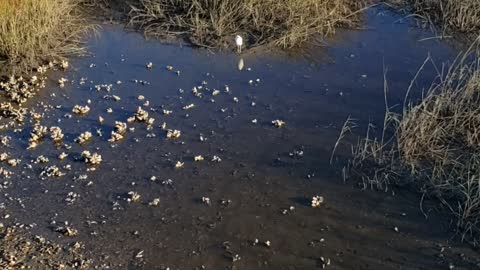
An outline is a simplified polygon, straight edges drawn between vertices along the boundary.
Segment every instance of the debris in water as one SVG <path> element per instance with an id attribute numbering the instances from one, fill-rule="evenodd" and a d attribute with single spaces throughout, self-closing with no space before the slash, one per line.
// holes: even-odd
<path id="1" fill-rule="evenodd" d="M 89 141 L 92 137 L 92 133 L 88 131 L 82 133 L 75 139 L 75 143 L 76 142 L 80 144 L 83 144 Z"/>
<path id="2" fill-rule="evenodd" d="M 180 130 L 176 130 L 168 129 L 167 132 L 167 138 L 171 138 L 176 139 L 180 137 L 181 136 L 181 132 Z"/>
<path id="3" fill-rule="evenodd" d="M 89 109 L 88 105 L 83 106 L 77 105 L 75 105 L 72 110 L 72 112 L 79 115 L 83 115 L 87 114 L 90 110 L 90 107 Z"/>
<path id="4" fill-rule="evenodd" d="M 69 62 L 66 60 L 62 60 L 60 64 L 61 68 L 65 70 L 69 67 Z"/>
<path id="5" fill-rule="evenodd" d="M 66 82 L 68 82 L 68 79 L 62 77 L 62 79 L 61 77 L 58 81 L 59 87 L 63 88 L 64 87 Z"/>
<path id="6" fill-rule="evenodd" d="M 160 202 L 160 199 L 158 198 L 153 199 L 150 203 L 149 201 L 149 206 L 155 206 L 153 207 L 159 206 Z"/>
<path id="7" fill-rule="evenodd" d="M 54 126 L 50 127 L 50 135 L 52 140 L 57 143 L 58 142 L 59 142 L 64 138 L 64 134 L 62 132 L 61 128 L 57 126 Z"/>
<path id="8" fill-rule="evenodd" d="M 317 196 L 319 195 L 312 197 L 311 206 L 312 208 L 316 208 L 320 206 L 324 201 L 324 200 L 323 196 Z"/>
<path id="9" fill-rule="evenodd" d="M 183 107 L 184 110 L 188 110 L 194 107 L 195 106 L 192 102 L 192 104 L 187 105 Z"/>
<path id="10" fill-rule="evenodd" d="M 210 198 L 206 197 L 202 197 L 202 203 L 203 203 L 207 205 L 211 205 L 211 201 Z"/>
<path id="11" fill-rule="evenodd" d="M 78 230 L 75 229 L 71 227 L 67 226 L 62 227 L 62 226 L 60 227 L 56 227 L 54 231 L 63 234 L 65 236 L 70 237 L 74 237 L 78 235 Z"/>
<path id="12" fill-rule="evenodd" d="M 62 152 L 58 157 L 59 160 L 63 160 L 69 155 L 64 152 Z"/>
<path id="13" fill-rule="evenodd" d="M 126 199 L 128 203 L 134 203 L 139 201 L 141 196 L 137 192 L 133 191 L 129 191 L 127 194 L 127 199 Z"/>
<path id="14" fill-rule="evenodd" d="M 98 165 L 101 163 L 102 159 L 101 155 L 97 153 L 92 153 L 89 151 L 86 150 L 82 152 L 82 156 L 84 159 L 85 163 L 86 163 L 90 165 Z"/>
<path id="15" fill-rule="evenodd" d="M 284 121 L 280 120 L 276 119 L 278 120 L 273 120 L 272 123 L 275 127 L 279 128 L 283 127 L 286 123 Z"/>
<path id="16" fill-rule="evenodd" d="M 180 169 L 184 167 L 184 162 L 177 161 L 175 165 L 175 167 L 176 169 Z"/>

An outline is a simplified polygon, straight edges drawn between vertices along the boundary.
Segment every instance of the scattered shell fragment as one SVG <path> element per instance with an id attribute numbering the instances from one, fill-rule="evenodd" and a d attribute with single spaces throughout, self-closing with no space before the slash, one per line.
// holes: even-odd
<path id="1" fill-rule="evenodd" d="M 139 201 L 141 197 L 137 192 L 133 191 L 129 191 L 127 194 L 127 199 L 126 199 L 128 203 L 134 203 Z"/>
<path id="2" fill-rule="evenodd" d="M 69 67 L 69 62 L 66 60 L 62 60 L 60 64 L 60 67 L 65 70 Z"/>
<path id="3" fill-rule="evenodd" d="M 136 112 L 134 116 L 135 116 L 135 120 L 140 122 L 144 122 L 148 120 L 148 112 L 144 110 L 140 107 L 138 107 Z"/>
<path id="4" fill-rule="evenodd" d="M 167 138 L 171 138 L 175 139 L 180 137 L 181 136 L 181 132 L 180 130 L 176 130 L 168 129 L 167 132 Z"/>
<path id="5" fill-rule="evenodd" d="M 183 107 L 184 110 L 188 110 L 196 106 L 192 103 L 192 104 L 187 105 Z"/>
<path id="6" fill-rule="evenodd" d="M 184 162 L 177 161 L 175 165 L 175 168 L 178 169 L 185 167 L 184 166 Z"/>
<path id="7" fill-rule="evenodd" d="M 203 161 L 204 159 L 204 157 L 200 155 L 198 155 L 194 157 L 194 161 Z"/>
<path id="8" fill-rule="evenodd" d="M 52 166 L 48 166 L 44 168 L 44 169 L 40 174 L 40 176 L 55 177 L 60 177 L 66 174 L 62 173 L 60 170 L 57 166 L 53 165 Z"/>
<path id="9" fill-rule="evenodd" d="M 62 152 L 58 157 L 59 160 L 63 160 L 69 155 L 64 152 Z"/>
<path id="10" fill-rule="evenodd" d="M 90 165 L 98 165 L 101 163 L 102 159 L 101 155 L 97 153 L 92 153 L 89 151 L 86 150 L 82 152 L 82 156 L 84 159 L 85 163 L 86 163 Z"/>
<path id="11" fill-rule="evenodd" d="M 142 250 L 138 252 L 135 256 L 136 259 L 142 259 L 144 256 L 144 250 Z"/>
<path id="12" fill-rule="evenodd" d="M 78 235 L 78 230 L 77 230 L 73 228 L 68 226 L 63 226 L 65 227 L 59 227 L 55 228 L 55 232 L 58 232 L 64 235 L 64 236 L 73 237 Z"/>
<path id="13" fill-rule="evenodd" d="M 150 203 L 149 201 L 149 206 L 158 206 L 160 203 L 160 199 L 158 198 L 153 199 Z"/>
<path id="14" fill-rule="evenodd" d="M 4 161 L 8 159 L 9 158 L 9 154 L 5 152 L 3 153 L 1 153 L 0 156 L 0 161 Z"/>
<path id="15" fill-rule="evenodd" d="M 89 141 L 92 137 L 92 133 L 88 131 L 82 133 L 75 139 L 75 143 L 76 142 L 80 144 L 83 144 Z"/>
<path id="16" fill-rule="evenodd" d="M 210 198 L 206 197 L 202 197 L 202 203 L 203 203 L 207 205 L 211 205 L 211 201 Z"/>
<path id="17" fill-rule="evenodd" d="M 3 179 L 7 179 L 10 178 L 13 174 L 14 173 L 2 167 L 0 167 L 0 175 Z"/>
<path id="18" fill-rule="evenodd" d="M 10 166 L 14 167 L 18 165 L 20 163 L 20 159 L 9 159 L 7 162 Z"/>
<path id="19" fill-rule="evenodd" d="M 76 114 L 81 115 L 87 114 L 90 110 L 89 106 L 87 105 L 83 106 L 77 105 L 75 105 L 72 110 L 72 112 Z"/>
<path id="20" fill-rule="evenodd" d="M 273 120 L 272 123 L 275 127 L 279 128 L 283 127 L 286 123 L 282 120 L 280 120 L 276 119 L 278 120 Z"/>
<path id="21" fill-rule="evenodd" d="M 41 139 L 47 134 L 48 130 L 46 126 L 41 126 L 43 125 L 36 124 L 30 134 L 29 143 L 29 145 L 27 149 L 32 149 L 36 147 Z"/>
<path id="22" fill-rule="evenodd" d="M 127 128 L 127 124 L 123 122 L 117 121 L 115 123 L 115 131 L 121 134 L 124 134 L 126 132 Z"/>
<path id="23" fill-rule="evenodd" d="M 123 139 L 124 137 L 123 135 L 117 132 L 113 131 L 112 130 L 110 139 L 107 140 L 110 142 L 117 142 Z"/>
<path id="24" fill-rule="evenodd" d="M 324 201 L 324 200 L 323 196 L 317 196 L 319 195 L 315 196 L 314 196 L 311 201 L 311 206 L 312 208 L 316 208 L 320 206 Z"/>
<path id="25" fill-rule="evenodd" d="M 35 161 L 35 163 L 48 163 L 49 161 L 48 157 L 43 156 L 45 155 L 41 155 L 37 157 Z"/>
<path id="26" fill-rule="evenodd" d="M 59 87 L 63 88 L 64 87 L 66 82 L 68 82 L 68 79 L 62 77 L 62 78 L 59 79 L 58 82 Z"/>
<path id="27" fill-rule="evenodd" d="M 51 127 L 50 128 L 50 133 L 51 139 L 55 142 L 59 142 L 64 138 L 64 134 L 62 132 L 61 128 L 57 126 L 53 126 Z"/>

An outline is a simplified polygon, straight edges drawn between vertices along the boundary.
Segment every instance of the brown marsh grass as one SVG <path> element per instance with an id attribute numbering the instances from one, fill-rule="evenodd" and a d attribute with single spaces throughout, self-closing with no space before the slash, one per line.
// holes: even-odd
<path id="1" fill-rule="evenodd" d="M 55 58 L 61 58 L 68 55 L 85 53 L 85 49 L 81 46 L 81 37 L 92 28 L 82 16 L 79 11 L 79 0 L 2 0 L 0 3 L 0 61 L 5 62 L 15 70 L 23 71 L 43 61 Z"/>
<path id="2" fill-rule="evenodd" d="M 467 34 L 473 35 L 475 39 L 480 33 L 480 1 L 476 0 L 404 0 L 408 5 L 412 7 L 414 13 L 426 20 L 440 26 L 444 30 L 452 30 Z"/>
<path id="3" fill-rule="evenodd" d="M 373 188 L 387 191 L 390 185 L 406 185 L 414 186 L 426 196 L 442 203 L 455 217 L 457 227 L 462 234 L 462 239 L 473 239 L 475 244 L 480 244 L 480 182 L 480 60 L 474 44 L 467 54 L 461 56 L 451 65 L 439 68 L 438 76 L 428 91 L 424 92 L 420 101 L 414 102 L 409 101 L 409 96 L 413 82 L 407 92 L 402 112 L 398 113 L 392 112 L 387 104 L 382 134 L 374 137 L 371 126 L 369 126 L 365 137 L 358 140 L 357 144 L 352 146 L 352 156 L 343 170 L 344 177 L 359 179 L 365 188 Z M 344 126 L 341 133 L 341 138 L 345 137 L 345 131 L 350 129 Z M 423 69 L 426 63 L 432 60 L 427 59 L 419 72 Z M 349 118 L 347 126 L 352 125 Z"/>
<path id="4" fill-rule="evenodd" d="M 359 6 L 361 1 L 343 0 L 246 0 L 242 1 L 232 0 L 140 0 L 138 4 L 133 6 L 130 14 L 130 25 L 144 30 L 145 36 L 166 38 L 173 37 L 187 37 L 191 43 L 199 46 L 214 47 L 233 47 L 233 37 L 237 34 L 242 34 L 248 47 L 269 44 L 284 48 L 288 48 L 299 44 L 310 38 L 315 34 L 322 36 L 333 34 L 336 27 L 354 25 L 358 17 Z"/>

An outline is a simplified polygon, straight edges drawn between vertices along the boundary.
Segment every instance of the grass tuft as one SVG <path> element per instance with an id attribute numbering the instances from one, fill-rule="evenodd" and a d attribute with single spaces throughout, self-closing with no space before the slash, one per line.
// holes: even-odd
<path id="1" fill-rule="evenodd" d="M 24 71 L 41 63 L 46 60 L 84 53 L 85 51 L 81 44 L 80 38 L 93 28 L 87 22 L 79 13 L 79 1 L 75 0 L 2 0 L 0 3 L 0 61 L 7 63 L 15 71 Z"/>
<path id="2" fill-rule="evenodd" d="M 391 112 L 387 106 L 383 131 L 380 138 L 372 136 L 373 132 L 369 126 L 366 136 L 358 141 L 358 144 L 352 147 L 352 156 L 343 171 L 344 177 L 361 179 L 365 187 L 387 190 L 390 185 L 408 184 L 416 187 L 427 196 L 440 202 L 452 212 L 457 222 L 457 226 L 463 237 L 467 237 L 476 241 L 480 240 L 480 76 L 480 60 L 474 44 L 468 53 L 457 59 L 455 63 L 439 72 L 438 77 L 419 102 L 405 102 L 402 113 Z"/>
<path id="3" fill-rule="evenodd" d="M 480 35 L 480 1 L 476 0 L 460 0 L 462 1 L 454 0 L 402 0 L 412 7 L 414 13 L 415 13 L 428 21 L 440 26 L 443 31 L 450 30 L 467 34 L 471 34 L 475 37 Z"/>
<path id="4" fill-rule="evenodd" d="M 187 37 L 191 43 L 199 46 L 214 47 L 234 47 L 232 40 L 236 34 L 242 34 L 246 40 L 248 47 L 252 47 L 265 44 L 270 44 L 278 47 L 287 48 L 297 45 L 317 34 L 323 37 L 334 33 L 336 27 L 354 25 L 359 7 L 359 1 L 343 0 L 246 0 L 242 1 L 232 0 L 140 0 L 138 5 L 133 6 L 130 15 L 130 25 L 144 30 L 145 36 L 166 38 L 177 37 Z"/>

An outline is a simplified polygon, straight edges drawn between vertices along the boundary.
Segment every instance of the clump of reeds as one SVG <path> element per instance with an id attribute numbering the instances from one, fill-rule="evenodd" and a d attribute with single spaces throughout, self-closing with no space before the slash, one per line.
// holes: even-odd
<path id="1" fill-rule="evenodd" d="M 59 58 L 69 55 L 83 53 L 84 49 L 81 45 L 81 37 L 92 28 L 79 13 L 79 0 L 2 0 L 0 3 L 0 61 L 8 63 L 9 67 L 23 71 L 48 59 Z"/>
<path id="2" fill-rule="evenodd" d="M 458 31 L 469 34 L 472 34 L 476 36 L 480 35 L 480 1 L 476 0 L 464 0 L 460 1 L 456 0 L 405 0 L 412 7 L 414 12 L 429 21 L 441 26 L 444 30 L 448 29 Z"/>
<path id="3" fill-rule="evenodd" d="M 345 0 L 245 0 L 241 1 L 233 0 L 140 0 L 138 5 L 132 7 L 130 14 L 130 25 L 143 29 L 146 35 L 152 37 L 186 37 L 194 45 L 213 47 L 233 47 L 233 37 L 237 34 L 242 34 L 247 41 L 249 47 L 265 44 L 270 44 L 285 48 L 291 47 L 299 44 L 316 34 L 324 36 L 334 33 L 336 27 L 353 25 L 357 19 L 356 12 L 359 7 L 359 1 Z"/>
<path id="4" fill-rule="evenodd" d="M 345 177 L 357 177 L 363 182 L 365 187 L 387 189 L 389 185 L 408 184 L 413 185 L 426 195 L 441 202 L 455 215 L 458 227 L 465 236 L 473 236 L 474 240 L 480 240 L 480 70 L 480 60 L 477 53 L 469 52 L 439 75 L 437 79 L 423 96 L 419 102 L 407 102 L 409 88 L 402 113 L 394 113 L 386 106 L 387 111 L 385 116 L 384 129 L 381 136 L 373 137 L 369 127 L 366 137 L 359 140 L 358 144 L 352 148 L 352 156 L 344 170 Z"/>

